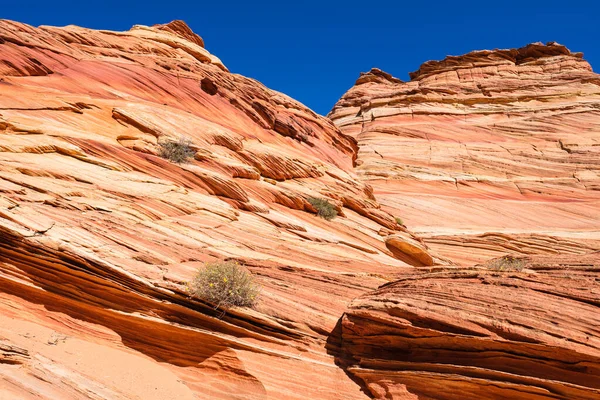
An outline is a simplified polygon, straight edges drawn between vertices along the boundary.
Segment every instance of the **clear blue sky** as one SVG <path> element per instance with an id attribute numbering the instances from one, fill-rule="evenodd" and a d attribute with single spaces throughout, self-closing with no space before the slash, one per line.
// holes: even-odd
<path id="1" fill-rule="evenodd" d="M 222 59 L 231 71 L 252 77 L 299 100 L 321 114 L 327 113 L 343 93 L 352 86 L 360 72 L 377 66 L 401 79 L 408 79 L 408 72 L 416 70 L 422 62 L 479 49 L 519 47 L 534 41 L 555 41 L 564 44 L 573 51 L 581 51 L 596 70 L 600 72 L 600 2 L 591 0 L 578 1 L 532 0 L 386 1 L 259 1 L 215 0 L 207 1 L 155 0 L 138 1 L 114 0 L 98 1 L 30 0 L 26 1 L 2 1 L 0 17 L 36 25 L 65 25 L 72 24 L 99 29 L 126 30 L 135 24 L 152 25 L 182 18 L 197 33 L 204 38 L 207 49 Z"/>

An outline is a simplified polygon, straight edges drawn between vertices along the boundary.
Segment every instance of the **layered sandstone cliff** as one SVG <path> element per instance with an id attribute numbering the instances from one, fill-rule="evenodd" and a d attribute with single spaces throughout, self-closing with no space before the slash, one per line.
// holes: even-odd
<path id="1" fill-rule="evenodd" d="M 590 400 L 600 398 L 600 319 L 598 311 L 600 306 L 600 252 L 583 256 L 534 256 L 526 259 L 522 271 L 489 270 L 482 268 L 444 270 L 404 277 L 354 301 L 342 321 L 343 360 L 349 372 L 364 382 L 374 397 L 380 399 L 524 399 L 549 399 Z"/>
<path id="2" fill-rule="evenodd" d="M 153 27 L 136 26 L 127 32 L 96 31 L 77 27 L 34 27 L 8 21 L 0 21 L 0 304 L 1 394 L 14 398 L 209 398 L 213 399 L 314 398 L 366 398 L 360 387 L 335 365 L 335 346 L 326 348 L 327 339 L 351 299 L 378 286 L 400 271 L 435 261 L 420 242 L 380 208 L 369 186 L 359 181 L 353 171 L 357 142 L 301 104 L 250 79 L 229 72 L 220 60 L 204 49 L 202 40 L 180 21 Z M 204 261 L 232 259 L 245 263 L 263 287 L 257 310 L 239 309 L 226 314 L 188 296 L 187 283 Z M 189 137 L 196 152 L 194 162 L 176 165 L 157 156 L 159 141 Z M 340 214 L 331 222 L 316 217 L 309 197 L 328 197 Z"/>
<path id="3" fill-rule="evenodd" d="M 137 26 L 126 32 L 97 31 L 76 27 L 35 27 L 0 20 L 0 398 L 123 399 L 319 399 L 596 398 L 598 394 L 600 277 L 598 207 L 598 78 L 583 59 L 560 45 L 533 45 L 517 50 L 477 52 L 423 65 L 407 84 L 377 69 L 363 75 L 330 114 L 335 124 L 286 96 L 245 77 L 230 73 L 222 62 L 204 48 L 204 41 L 180 21 L 151 27 Z M 263 288 L 257 309 L 236 308 L 224 313 L 188 296 L 187 283 L 203 262 L 230 258 L 245 263 Z M 160 141 L 189 137 L 196 153 L 193 162 L 178 165 L 158 157 Z M 474 262 L 509 252 L 530 254 L 525 268 L 518 271 L 491 270 Z M 340 215 L 330 222 L 317 218 L 310 197 L 329 198 Z M 398 216 L 425 237 L 425 242 L 395 221 Z"/>
<path id="4" fill-rule="evenodd" d="M 340 334 L 343 349 L 341 361 L 350 373 L 364 383 L 375 398 L 412 399 L 592 399 L 600 398 L 600 351 L 598 314 L 600 303 L 600 77 L 581 56 L 556 43 L 534 44 L 515 50 L 478 51 L 438 62 L 428 61 L 405 82 L 377 69 L 363 74 L 332 110 L 330 116 L 343 132 L 356 138 L 359 148 L 355 171 L 370 185 L 383 208 L 400 217 L 432 247 L 467 269 L 442 269 L 406 276 L 352 302 L 341 323 Z M 510 262 L 475 264 L 506 253 L 528 257 L 512 268 Z"/>
<path id="5" fill-rule="evenodd" d="M 331 111 L 330 117 L 343 132 L 356 138 L 359 146 L 356 172 L 371 186 L 385 209 L 403 218 L 407 225 L 424 236 L 427 243 L 458 262 L 474 262 L 509 252 L 553 254 L 559 252 L 582 255 L 599 248 L 600 232 L 600 90 L 600 77 L 581 56 L 556 43 L 536 44 L 513 50 L 476 51 L 468 54 L 425 63 L 404 82 L 376 69 L 362 75 Z"/>

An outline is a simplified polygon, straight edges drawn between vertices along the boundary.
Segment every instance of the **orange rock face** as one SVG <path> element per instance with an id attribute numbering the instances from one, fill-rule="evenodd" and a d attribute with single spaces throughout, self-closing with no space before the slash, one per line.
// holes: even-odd
<path id="1" fill-rule="evenodd" d="M 345 361 L 351 374 L 364 381 L 375 398 L 390 399 L 600 399 L 600 337 L 596 328 L 600 325 L 598 279 L 600 268 L 600 253 L 584 256 L 532 257 L 522 271 L 488 271 L 484 269 L 455 270 L 409 276 L 353 301 L 342 322 L 342 339 Z"/>
<path id="2" fill-rule="evenodd" d="M 152 27 L 136 26 L 126 32 L 97 31 L 76 27 L 35 27 L 0 20 L 0 399 L 280 399 L 455 398 L 434 389 L 445 381 L 453 391 L 477 394 L 492 386 L 483 399 L 530 392 L 528 398 L 593 398 L 599 385 L 586 381 L 598 375 L 598 267 L 597 126 L 598 81 L 585 61 L 560 46 L 533 46 L 516 51 L 484 52 L 424 65 L 407 85 L 378 70 L 365 75 L 333 110 L 335 124 L 286 96 L 243 76 L 231 74 L 220 60 L 205 49 L 203 40 L 180 21 Z M 243 262 L 263 288 L 257 307 L 223 311 L 190 296 L 187 284 L 204 262 L 224 259 Z M 565 259 L 531 258 L 525 270 L 513 273 L 454 267 L 508 251 L 528 253 L 566 253 Z M 195 157 L 180 165 L 159 157 L 161 142 L 188 138 Z M 327 198 L 339 213 L 331 222 L 317 217 L 311 197 Z M 397 216 L 422 233 L 425 240 L 406 229 Z M 469 208 L 468 216 L 461 215 L 460 204 Z"/>
<path id="3" fill-rule="evenodd" d="M 599 286 L 600 256 L 600 78 L 582 58 L 559 44 L 533 44 L 517 50 L 480 51 L 425 64 L 405 83 L 378 69 L 362 75 L 329 114 L 343 132 L 357 138 L 359 149 L 355 168 L 387 211 L 402 218 L 430 247 L 468 269 L 442 268 L 406 276 L 352 302 L 341 323 L 339 334 L 342 345 L 339 364 L 364 384 L 375 399 L 600 399 Z M 507 253 L 529 255 L 528 264 L 513 270 L 500 262 L 472 269 L 472 264 Z"/>
<path id="4" fill-rule="evenodd" d="M 557 252 L 584 254 L 599 248 L 600 224 L 600 76 L 594 73 L 580 53 L 572 53 L 562 45 L 550 43 L 530 45 L 516 50 L 478 51 L 437 62 L 429 61 L 411 75 L 411 82 L 403 82 L 378 69 L 363 74 L 332 110 L 330 116 L 343 132 L 356 138 L 359 146 L 356 172 L 370 185 L 385 210 L 400 217 L 434 249 L 458 262 L 468 263 L 477 262 L 508 252 L 528 254 L 553 254 Z"/>
<path id="5" fill-rule="evenodd" d="M 219 399 L 304 399 L 367 398 L 364 392 L 335 363 L 336 346 L 326 342 L 350 300 L 390 280 L 394 274 L 411 269 L 420 259 L 433 260 L 427 249 L 380 207 L 369 186 L 362 183 L 353 172 L 357 140 L 340 132 L 331 122 L 284 95 L 268 89 L 256 81 L 230 73 L 220 60 L 204 49 L 202 40 L 180 21 L 153 27 L 136 26 L 127 32 L 97 31 L 75 27 L 33 27 L 8 21 L 0 21 L 0 317 L 0 397 L 4 398 Z M 203 262 L 230 258 L 245 263 L 263 288 L 257 310 L 235 309 L 225 314 L 188 296 L 187 283 Z M 158 156 L 160 142 L 188 138 L 196 155 L 191 163 L 175 164 Z M 309 197 L 327 197 L 339 211 L 333 222 L 317 218 Z M 391 236 L 398 243 L 393 252 L 386 243 Z"/>

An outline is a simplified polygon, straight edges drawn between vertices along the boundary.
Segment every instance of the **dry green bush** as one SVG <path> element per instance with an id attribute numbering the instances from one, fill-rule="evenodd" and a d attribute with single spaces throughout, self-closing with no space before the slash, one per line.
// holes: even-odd
<path id="1" fill-rule="evenodd" d="M 167 140 L 159 143 L 159 153 L 160 157 L 164 158 L 170 161 L 177 163 L 183 163 L 187 162 L 195 156 L 195 152 L 192 148 L 192 140 L 182 137 L 177 140 Z"/>
<path id="2" fill-rule="evenodd" d="M 398 225 L 403 225 L 403 222 L 401 218 L 399 217 L 395 217 L 395 220 Z"/>
<path id="3" fill-rule="evenodd" d="M 337 216 L 337 212 L 334 207 L 327 199 L 311 197 L 308 201 L 317 211 L 317 215 L 322 218 L 327 220 L 331 220 Z"/>
<path id="4" fill-rule="evenodd" d="M 235 261 L 218 261 L 220 262 L 206 263 L 204 267 L 199 270 L 190 284 L 190 291 L 193 296 L 206 301 L 214 305 L 216 309 L 220 308 L 227 309 L 233 306 L 252 307 L 256 304 L 260 290 L 259 286 L 254 280 L 253 276 L 243 267 Z"/>
<path id="5" fill-rule="evenodd" d="M 527 263 L 527 260 L 523 258 L 518 258 L 514 256 L 510 255 L 506 255 L 501 257 L 492 259 L 487 261 L 483 265 L 487 268 L 499 271 L 519 271 L 523 270 Z"/>

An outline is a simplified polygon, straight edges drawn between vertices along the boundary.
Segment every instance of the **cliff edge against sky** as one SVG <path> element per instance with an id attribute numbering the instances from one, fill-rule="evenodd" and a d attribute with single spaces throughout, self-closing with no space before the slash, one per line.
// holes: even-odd
<path id="1" fill-rule="evenodd" d="M 403 82 L 378 69 L 363 74 L 332 110 L 330 117 L 343 132 L 357 139 L 359 147 L 355 170 L 364 181 L 370 184 L 385 210 L 402 215 L 408 226 L 422 235 L 428 244 L 456 261 L 479 262 L 507 251 L 554 254 L 558 251 L 574 254 L 584 254 L 597 248 L 600 234 L 600 78 L 579 53 L 572 53 L 563 45 L 538 43 L 512 50 L 477 51 L 464 55 L 424 63 L 419 70 L 411 74 L 411 81 Z"/>
<path id="2" fill-rule="evenodd" d="M 591 399 L 599 396 L 600 318 L 598 209 L 599 79 L 582 57 L 558 45 L 532 45 L 520 50 L 485 51 L 425 64 L 406 84 L 377 69 L 363 75 L 326 118 L 253 80 L 233 73 L 204 47 L 203 40 L 180 21 L 151 27 L 137 26 L 126 32 L 99 31 L 76 27 L 37 27 L 0 20 L 0 398 L 123 399 L 278 399 L 457 398 L 455 393 L 472 393 L 480 398 Z M 235 260 L 246 265 L 263 289 L 256 309 L 235 308 L 225 313 L 189 296 L 188 281 L 206 261 Z M 191 163 L 176 164 L 159 157 L 160 141 L 189 137 L 195 154 Z M 520 271 L 501 271 L 475 265 L 508 252 L 524 258 Z M 339 214 L 331 222 L 317 217 L 310 198 L 328 198 Z"/>

